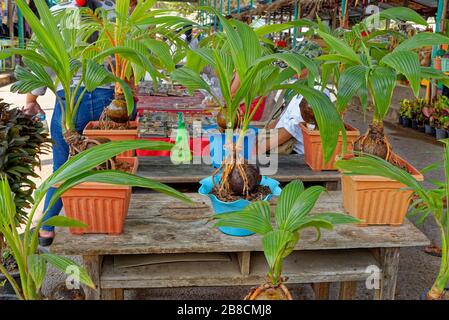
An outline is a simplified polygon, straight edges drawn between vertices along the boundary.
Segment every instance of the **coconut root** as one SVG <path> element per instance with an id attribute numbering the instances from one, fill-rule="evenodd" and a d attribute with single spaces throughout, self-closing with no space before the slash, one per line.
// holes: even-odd
<path id="1" fill-rule="evenodd" d="M 277 285 L 273 285 L 272 283 L 268 282 L 256 288 L 252 288 L 248 295 L 243 300 L 293 300 L 291 294 L 288 289 L 283 283 L 287 279 L 285 278 Z"/>
<path id="2" fill-rule="evenodd" d="M 392 159 L 392 147 L 384 133 L 383 126 L 381 122 L 375 122 L 370 125 L 368 130 L 364 135 L 360 136 L 358 140 L 354 144 L 354 150 L 363 153 L 374 155 L 389 161 Z"/>
<path id="3" fill-rule="evenodd" d="M 102 144 L 110 141 L 109 139 L 105 138 L 91 139 L 75 131 L 68 131 L 64 134 L 64 138 L 67 143 L 69 147 L 69 157 L 72 157 L 84 151 L 97 145 L 101 145 Z M 115 162 L 115 158 L 106 161 L 105 164 L 101 165 L 96 168 L 98 170 L 102 170 L 106 169 L 115 170 L 116 167 Z"/>

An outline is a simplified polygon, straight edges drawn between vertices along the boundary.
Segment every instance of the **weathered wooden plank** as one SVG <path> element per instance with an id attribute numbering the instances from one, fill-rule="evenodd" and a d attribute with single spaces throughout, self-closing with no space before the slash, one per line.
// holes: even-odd
<path id="1" fill-rule="evenodd" d="M 110 288 L 108 289 L 102 289 L 101 294 L 101 300 L 124 300 L 124 290 L 120 288 Z"/>
<path id="2" fill-rule="evenodd" d="M 171 162 L 170 157 L 139 157 L 139 167 L 137 175 L 157 180 L 166 183 L 197 183 L 202 179 L 211 175 L 215 170 L 210 164 L 185 164 L 175 165 Z M 293 155 L 282 155 L 278 157 L 278 168 L 276 173 L 269 176 L 281 182 L 289 182 L 296 179 L 299 179 L 305 182 L 333 182 L 330 188 L 338 188 L 341 176 L 338 171 L 330 171 L 314 172 L 305 164 L 303 155 L 291 154 Z"/>
<path id="3" fill-rule="evenodd" d="M 348 281 L 344 282 L 341 282 L 340 284 L 339 299 L 342 300 L 353 300 L 356 298 L 357 290 L 357 282 L 355 281 Z"/>
<path id="4" fill-rule="evenodd" d="M 399 266 L 400 248 L 379 248 L 379 261 L 381 266 L 382 272 L 381 274 L 382 276 L 380 283 L 380 289 L 376 293 L 378 299 L 383 300 L 394 300 Z"/>
<path id="5" fill-rule="evenodd" d="M 241 273 L 243 276 L 249 275 L 250 269 L 250 262 L 251 252 L 238 252 L 237 255 Z"/>
<path id="6" fill-rule="evenodd" d="M 124 234 L 115 236 L 98 234 L 86 235 L 72 235 L 65 229 L 59 229 L 54 243 L 51 247 L 51 251 L 59 254 L 88 255 L 133 254 L 207 252 L 229 252 L 262 251 L 259 235 L 244 238 L 228 236 L 213 228 L 212 211 L 206 204 L 210 200 L 195 194 L 188 194 L 199 204 L 189 205 L 160 194 L 152 193 L 150 194 L 133 194 L 128 217 L 125 223 Z M 425 235 L 418 230 L 414 225 L 407 220 L 402 226 L 396 227 L 381 226 L 361 227 L 354 225 L 338 225 L 331 231 L 323 231 L 320 241 L 316 242 L 316 233 L 312 229 L 303 231 L 296 249 L 301 250 L 351 249 L 360 248 L 390 248 L 420 246 L 427 246 L 429 242 Z M 340 192 L 331 192 L 322 195 L 313 212 L 343 212 Z"/>
<path id="7" fill-rule="evenodd" d="M 169 263 L 128 268 L 114 268 L 112 258 L 105 261 L 104 267 L 101 277 L 101 288 L 151 288 L 162 287 L 205 286 L 254 285 L 265 283 L 268 268 L 265 258 L 262 253 L 252 253 L 250 271 L 247 277 L 241 274 L 237 256 L 233 254 L 230 262 L 191 262 Z M 377 263 L 372 254 L 367 250 L 335 250 L 324 252 L 320 251 L 294 252 L 286 258 L 283 267 L 283 275 L 288 278 L 287 283 L 303 283 L 353 281 L 366 279 L 365 267 Z"/>
<path id="8" fill-rule="evenodd" d="M 100 274 L 102 266 L 102 257 L 97 255 L 83 255 L 83 264 L 85 269 L 91 278 L 93 282 L 96 286 L 96 289 L 94 289 L 87 287 L 84 288 L 86 300 L 99 300 L 101 296 Z"/>
<path id="9" fill-rule="evenodd" d="M 328 282 L 324 282 L 322 283 L 312 283 L 312 287 L 314 291 L 316 300 L 327 300 L 329 299 L 330 283 Z"/>

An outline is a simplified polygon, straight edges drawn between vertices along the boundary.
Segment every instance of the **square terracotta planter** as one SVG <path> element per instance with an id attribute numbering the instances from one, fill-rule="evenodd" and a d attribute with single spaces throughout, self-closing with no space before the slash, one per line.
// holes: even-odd
<path id="1" fill-rule="evenodd" d="M 305 161 L 313 171 L 336 170 L 335 163 L 336 162 L 335 158 L 341 154 L 343 142 L 342 136 L 340 134 L 335 151 L 330 161 L 326 164 L 324 161 L 323 151 L 321 138 L 319 130 L 309 130 L 304 122 L 299 124 L 303 134 L 304 152 Z M 352 153 L 354 143 L 360 135 L 360 132 L 352 126 L 345 124 L 347 135 L 347 154 Z"/>
<path id="2" fill-rule="evenodd" d="M 136 128 L 135 129 L 123 130 L 105 130 L 93 129 L 99 125 L 99 121 L 92 121 L 88 123 L 83 131 L 83 134 L 88 137 L 94 139 L 100 137 L 104 137 L 108 138 L 112 141 L 135 140 L 137 140 L 138 136 L 138 128 L 137 130 L 138 122 L 136 121 L 130 121 L 130 125 Z M 119 155 L 125 157 L 131 157 L 135 156 L 135 150 L 129 150 Z"/>
<path id="3" fill-rule="evenodd" d="M 342 182 L 343 205 L 346 212 L 353 216 L 363 220 L 361 226 L 374 225 L 385 225 L 398 226 L 403 224 L 406 215 L 411 201 L 412 191 L 406 190 L 399 190 L 406 186 L 399 182 L 386 178 L 378 176 L 358 175 L 342 175 Z M 398 160 L 406 166 L 408 171 L 411 172 L 414 178 L 419 181 L 423 181 L 425 179 L 419 171 L 403 159 L 397 156 Z"/>
<path id="4" fill-rule="evenodd" d="M 86 228 L 70 228 L 70 233 L 75 234 L 95 233 L 102 234 L 121 234 L 123 231 L 124 222 L 128 212 L 132 189 L 131 187 L 100 183 L 82 183 L 66 192 L 62 196 L 63 205 L 66 216 L 83 222 L 89 226 Z M 133 165 L 133 173 L 137 172 L 138 159 L 131 157 L 119 157 L 118 159 L 125 161 Z"/>

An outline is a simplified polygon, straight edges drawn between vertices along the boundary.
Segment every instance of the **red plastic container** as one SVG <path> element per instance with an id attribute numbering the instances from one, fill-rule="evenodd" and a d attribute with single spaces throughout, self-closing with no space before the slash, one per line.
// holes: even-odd
<path id="1" fill-rule="evenodd" d="M 190 138 L 189 141 L 190 149 L 193 153 L 193 156 L 200 156 L 204 155 L 208 156 L 210 155 L 209 142 L 209 138 Z M 151 150 L 136 150 L 136 156 L 165 156 L 170 157 L 170 151 L 159 150 L 155 151 Z M 176 139 L 168 138 L 160 138 L 154 137 L 156 138 L 138 138 L 143 140 L 158 141 L 168 142 L 174 144 Z M 199 142 L 201 146 L 200 152 L 194 149 L 194 145 L 197 145 Z"/>

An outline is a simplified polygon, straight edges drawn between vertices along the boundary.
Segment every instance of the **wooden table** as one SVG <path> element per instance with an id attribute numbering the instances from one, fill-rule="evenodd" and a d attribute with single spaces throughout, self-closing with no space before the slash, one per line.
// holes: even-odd
<path id="1" fill-rule="evenodd" d="M 197 183 L 201 180 L 211 175 L 215 170 L 211 165 L 203 164 L 185 164 L 175 165 L 170 161 L 170 157 L 139 157 L 139 166 L 137 175 L 156 180 L 163 183 L 180 184 L 186 184 Z M 329 190 L 341 190 L 340 182 L 341 176 L 338 171 L 331 171 L 313 172 L 304 161 L 303 155 L 292 154 L 290 155 L 280 155 L 278 161 L 278 169 L 276 174 L 269 176 L 283 183 L 298 179 L 306 183 L 323 184 Z"/>
<path id="2" fill-rule="evenodd" d="M 164 195 L 153 193 L 133 194 L 123 234 L 118 236 L 98 235 L 70 235 L 66 229 L 58 230 L 58 236 L 51 248 L 52 253 L 83 256 L 84 264 L 96 285 L 98 290 L 87 290 L 87 299 L 123 299 L 123 289 L 203 286 L 256 285 L 264 283 L 267 266 L 263 256 L 259 235 L 240 237 L 228 236 L 215 229 L 210 219 L 211 213 L 208 199 L 197 194 L 188 194 L 195 201 L 195 205 L 188 205 Z M 313 283 L 318 298 L 328 298 L 329 283 L 340 282 L 340 298 L 345 299 L 355 298 L 356 282 L 367 280 L 367 266 L 377 267 L 380 273 L 380 288 L 374 292 L 377 299 L 394 299 L 399 260 L 400 247 L 427 246 L 430 241 L 414 226 L 408 220 L 400 227 L 359 227 L 355 225 L 337 225 L 333 231 L 323 231 L 320 242 L 315 241 L 316 234 L 314 230 L 305 230 L 295 250 L 285 261 L 283 274 L 289 278 L 287 283 Z M 176 262 L 141 266 L 129 268 L 119 268 L 113 263 L 125 257 L 142 257 L 154 259 L 177 258 L 190 253 L 207 255 L 219 254 L 228 260 L 219 262 Z M 341 192 L 331 192 L 322 196 L 314 210 L 318 212 L 342 211 Z"/>

